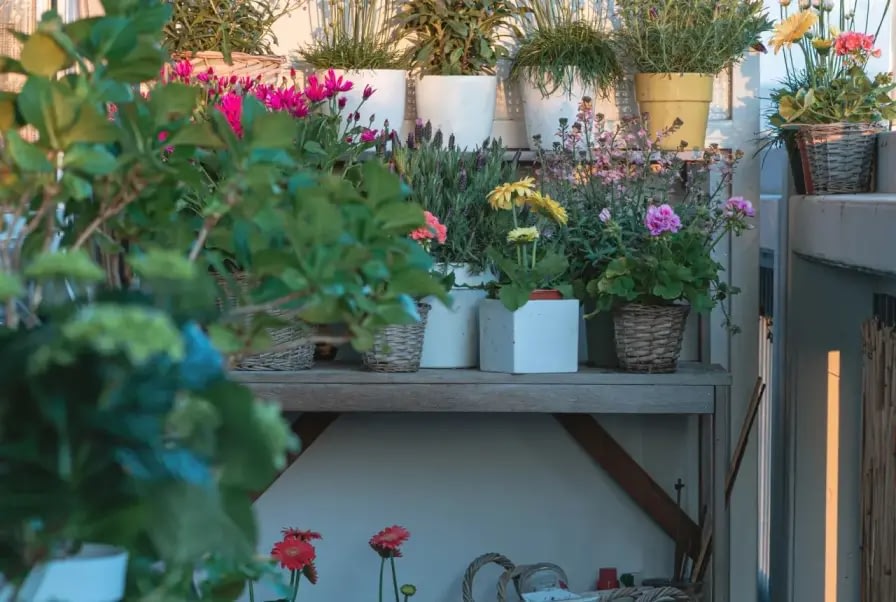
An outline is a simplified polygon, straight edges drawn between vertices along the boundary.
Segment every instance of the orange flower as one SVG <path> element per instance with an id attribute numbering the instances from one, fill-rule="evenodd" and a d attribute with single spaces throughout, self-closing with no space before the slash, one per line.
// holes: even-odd
<path id="1" fill-rule="evenodd" d="M 370 538 L 369 544 L 382 558 L 401 557 L 400 547 L 409 539 L 410 535 L 409 531 L 403 527 L 396 525 L 385 528 Z"/>

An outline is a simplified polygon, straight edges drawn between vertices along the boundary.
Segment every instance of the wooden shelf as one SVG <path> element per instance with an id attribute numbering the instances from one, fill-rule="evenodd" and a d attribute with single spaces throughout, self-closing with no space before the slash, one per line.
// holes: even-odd
<path id="1" fill-rule="evenodd" d="M 560 413 L 681 414 L 712 414 L 715 408 L 715 387 L 730 385 L 730 376 L 720 366 L 685 362 L 674 374 L 635 374 L 588 368 L 572 374 L 541 374 L 513 375 L 481 372 L 477 370 L 422 370 L 416 373 L 396 374 L 371 373 L 351 364 L 324 364 L 311 370 L 296 372 L 234 372 L 235 378 L 251 387 L 259 397 L 279 402 L 285 411 L 322 412 L 500 412 Z"/>

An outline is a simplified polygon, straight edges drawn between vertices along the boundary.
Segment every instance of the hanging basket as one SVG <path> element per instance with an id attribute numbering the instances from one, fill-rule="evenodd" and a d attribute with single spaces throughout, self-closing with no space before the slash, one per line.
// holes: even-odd
<path id="1" fill-rule="evenodd" d="M 373 348 L 362 355 L 364 364 L 370 371 L 391 373 L 406 372 L 417 372 L 420 367 L 424 337 L 427 320 L 431 305 L 424 303 L 418 303 L 417 308 L 421 318 L 418 323 L 386 326 L 375 335 Z"/>
<path id="2" fill-rule="evenodd" d="M 797 143 L 799 148 L 805 182 L 806 194 L 836 194 L 863 193 L 872 191 L 877 142 L 877 134 L 883 130 L 878 124 L 852 123 L 842 122 L 833 124 L 811 125 L 800 125 L 797 134 Z"/>
<path id="3" fill-rule="evenodd" d="M 623 371 L 650 373 L 670 373 L 676 371 L 681 350 L 684 329 L 690 306 L 686 305 L 651 305 L 627 304 L 614 311 L 614 329 L 619 366 Z"/>
<path id="4" fill-rule="evenodd" d="M 315 353 L 315 343 L 310 342 L 299 344 L 283 351 L 265 352 L 241 358 L 234 367 L 238 370 L 255 371 L 293 371 L 309 369 L 313 366 Z M 290 311 L 275 309 L 266 312 L 269 316 L 290 320 L 290 325 L 280 328 L 269 328 L 268 333 L 274 347 L 286 346 L 308 338 L 315 332 L 312 326 L 294 317 Z M 233 282 L 228 281 L 220 276 L 215 277 L 226 298 L 217 300 L 220 308 L 238 308 L 250 289 L 250 279 L 245 273 L 237 273 L 232 276 Z M 245 317 L 247 325 L 251 322 L 252 316 Z M 234 281 L 237 286 L 233 286 Z"/>
<path id="5" fill-rule="evenodd" d="M 232 51 L 230 64 L 226 61 L 223 53 L 216 51 L 201 51 L 199 52 L 186 52 L 176 53 L 171 56 L 175 60 L 189 60 L 193 66 L 195 72 L 202 72 L 211 67 L 217 75 L 256 78 L 260 76 L 263 83 L 277 84 L 286 73 L 287 58 L 283 56 L 269 55 L 255 55 Z"/>

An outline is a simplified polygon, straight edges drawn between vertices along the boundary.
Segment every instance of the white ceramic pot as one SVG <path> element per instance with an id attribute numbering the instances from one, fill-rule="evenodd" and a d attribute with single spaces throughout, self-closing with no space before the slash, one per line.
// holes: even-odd
<path id="1" fill-rule="evenodd" d="M 479 364 L 479 304 L 486 296 L 485 289 L 472 287 L 481 287 L 495 278 L 493 273 L 472 274 L 467 264 L 451 264 L 447 266 L 441 266 L 436 270 L 443 273 L 454 272 L 455 286 L 451 292 L 451 306 L 447 307 L 434 297 L 424 300 L 432 306 L 426 327 L 421 364 L 421 368 L 473 368 Z"/>
<path id="2" fill-rule="evenodd" d="M 417 82 L 416 95 L 416 117 L 432 123 L 433 131 L 441 130 L 446 141 L 452 133 L 458 147 L 472 150 L 475 146 L 481 146 L 485 140 L 491 137 L 497 97 L 497 77 L 493 75 L 455 76 L 425 75 Z"/>
<path id="3" fill-rule="evenodd" d="M 559 129 L 559 120 L 566 117 L 569 128 L 575 123 L 579 103 L 584 96 L 591 96 L 594 114 L 602 113 L 606 121 L 606 128 L 613 132 L 619 120 L 619 110 L 615 97 L 615 91 L 610 91 L 607 98 L 595 94 L 593 87 L 587 88 L 576 80 L 568 91 L 562 86 L 545 97 L 539 89 L 529 81 L 524 79 L 520 83 L 527 139 L 530 147 L 534 148 L 533 137 L 540 134 L 542 148 L 550 149 L 555 141 L 560 141 L 556 135 Z"/>
<path id="4" fill-rule="evenodd" d="M 359 109 L 361 118 L 359 123 L 363 126 L 378 130 L 382 130 L 387 119 L 391 130 L 401 133 L 405 118 L 405 112 L 407 88 L 407 73 L 403 70 L 386 69 L 364 70 L 334 70 L 335 74 L 353 82 L 353 90 L 340 94 L 348 98 L 344 115 Z M 375 91 L 362 106 L 364 88 L 369 85 Z M 373 116 L 372 126 L 368 125 Z"/>
<path id="5" fill-rule="evenodd" d="M 531 300 L 518 310 L 511 312 L 498 299 L 484 299 L 480 305 L 480 370 L 487 372 L 497 372 L 518 374 L 535 373 L 569 373 L 578 371 L 580 311 L 579 302 L 574 299 L 552 300 Z"/>
<path id="6" fill-rule="evenodd" d="M 15 600 L 26 600 L 30 602 L 119 602 L 124 596 L 128 553 L 123 549 L 101 544 L 84 544 L 77 555 L 62 559 L 52 560 L 37 566 L 31 571 L 22 585 Z"/>

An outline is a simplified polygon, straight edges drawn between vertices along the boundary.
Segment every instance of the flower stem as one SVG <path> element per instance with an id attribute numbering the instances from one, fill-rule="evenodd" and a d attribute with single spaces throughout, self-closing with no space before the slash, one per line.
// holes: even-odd
<path id="1" fill-rule="evenodd" d="M 393 584 L 395 596 L 395 602 L 400 602 L 399 595 L 399 588 L 397 578 L 396 568 L 394 560 L 394 556 L 391 556 L 390 559 L 391 568 Z"/>
<path id="2" fill-rule="evenodd" d="M 301 580 L 301 574 L 297 572 L 297 576 L 295 582 L 292 592 L 291 602 L 295 602 L 297 599 L 300 584 Z"/>
<path id="3" fill-rule="evenodd" d="M 253 583 L 251 580 L 248 585 L 249 601 L 250 602 L 255 602 L 254 588 Z"/>
<path id="4" fill-rule="evenodd" d="M 384 576 L 385 562 L 385 558 L 381 558 L 381 564 L 379 576 L 379 602 L 383 602 L 383 588 Z"/>
<path id="5" fill-rule="evenodd" d="M 534 271 L 536 264 L 536 254 L 537 256 L 536 250 L 537 252 L 538 239 L 535 239 L 533 242 L 532 250 L 531 267 Z"/>

